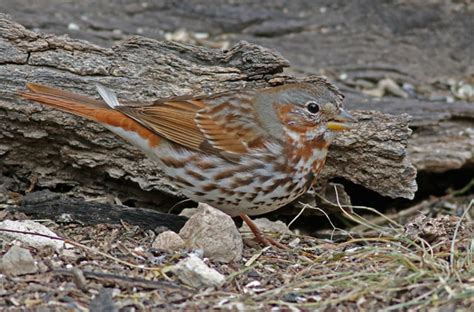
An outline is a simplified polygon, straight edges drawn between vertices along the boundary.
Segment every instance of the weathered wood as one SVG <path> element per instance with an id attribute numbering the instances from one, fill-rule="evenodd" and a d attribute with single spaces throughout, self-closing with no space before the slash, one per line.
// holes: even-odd
<path id="1" fill-rule="evenodd" d="M 24 88 L 25 81 L 33 81 L 95 96 L 94 83 L 99 82 L 117 91 L 120 98 L 135 101 L 148 101 L 165 96 L 218 91 L 248 87 L 266 86 L 296 79 L 279 74 L 289 63 L 276 52 L 252 44 L 241 42 L 227 51 L 206 49 L 169 42 L 161 42 L 139 37 L 133 37 L 110 49 L 67 38 L 34 33 L 11 21 L 4 16 L 0 16 L 0 76 L 0 83 L 3 87 L 0 91 L 0 169 L 7 171 L 15 167 L 15 175 L 24 180 L 32 176 L 37 177 L 37 186 L 53 188 L 62 187 L 74 194 L 89 196 L 109 194 L 147 206 L 154 205 L 161 209 L 169 207 L 169 197 L 179 193 L 163 179 L 159 169 L 134 148 L 122 142 L 99 125 L 19 99 L 14 91 Z M 335 141 L 331 149 L 323 181 L 339 176 L 386 196 L 412 198 L 416 189 L 415 176 L 416 172 L 405 154 L 409 132 L 407 115 L 392 116 L 377 112 L 355 111 L 354 115 L 360 119 L 358 126 Z"/>
<path id="2" fill-rule="evenodd" d="M 419 172 L 442 172 L 474 165 L 474 104 L 465 102 L 459 102 L 447 103 L 443 101 L 431 101 L 414 99 L 390 98 L 377 99 L 364 97 L 359 94 L 347 93 L 347 106 L 365 110 L 376 110 L 388 114 L 398 115 L 404 113 L 411 116 L 410 127 L 414 131 L 408 140 L 408 157 Z"/>
<path id="3" fill-rule="evenodd" d="M 134 208 L 118 205 L 89 202 L 79 199 L 70 198 L 57 193 L 53 193 L 48 191 L 40 191 L 28 194 L 23 198 L 22 205 L 17 210 L 38 219 L 50 219 L 56 222 L 62 223 L 67 222 L 79 222 L 86 225 L 94 225 L 103 223 L 108 224 L 118 224 L 125 222 L 132 225 L 136 225 L 143 229 L 156 230 L 163 230 L 166 228 L 173 231 L 178 232 L 189 218 L 172 214 L 161 213 L 154 210 L 141 208 Z"/>

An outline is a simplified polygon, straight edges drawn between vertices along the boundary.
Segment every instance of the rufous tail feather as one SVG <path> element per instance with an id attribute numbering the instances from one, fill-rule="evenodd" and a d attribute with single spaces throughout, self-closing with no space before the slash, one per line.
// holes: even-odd
<path id="1" fill-rule="evenodd" d="M 80 95 L 54 88 L 32 83 L 27 83 L 26 87 L 28 88 L 29 92 L 20 91 L 19 94 L 22 98 L 34 101 L 63 111 L 89 119 L 112 127 L 119 127 L 126 131 L 131 131 L 150 141 L 150 143 L 157 144 L 159 140 L 159 136 L 135 120 L 122 113 L 111 108 L 104 102 Z"/>

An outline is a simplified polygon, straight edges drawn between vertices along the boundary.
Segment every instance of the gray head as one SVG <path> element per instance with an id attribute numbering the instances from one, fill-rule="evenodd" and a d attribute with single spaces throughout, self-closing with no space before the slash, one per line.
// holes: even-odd
<path id="1" fill-rule="evenodd" d="M 268 117 L 260 114 L 263 118 L 265 123 L 274 131 L 278 131 L 280 135 L 284 133 L 311 141 L 316 139 L 323 140 L 329 143 L 335 136 L 337 132 L 345 130 L 351 127 L 350 123 L 357 121 L 342 108 L 343 95 L 337 89 L 337 88 L 325 80 L 321 79 L 310 83 L 300 83 L 288 84 L 272 88 L 266 89 L 262 96 L 261 102 L 270 100 L 274 109 L 270 112 L 266 104 Z M 270 120 L 275 118 L 278 120 L 283 129 L 280 130 L 269 124 Z"/>

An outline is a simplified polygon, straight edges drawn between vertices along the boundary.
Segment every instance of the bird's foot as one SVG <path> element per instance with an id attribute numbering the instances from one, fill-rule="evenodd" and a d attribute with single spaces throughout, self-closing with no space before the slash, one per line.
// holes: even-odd
<path id="1" fill-rule="evenodd" d="M 250 218 L 249 216 L 245 214 L 241 214 L 240 216 L 250 229 L 258 242 L 266 246 L 274 246 L 278 248 L 288 250 L 286 249 L 290 249 L 285 245 L 264 234 Z"/>

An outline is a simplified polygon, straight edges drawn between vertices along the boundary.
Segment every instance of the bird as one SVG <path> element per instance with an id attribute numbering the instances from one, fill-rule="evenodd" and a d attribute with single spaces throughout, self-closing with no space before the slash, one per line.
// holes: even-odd
<path id="1" fill-rule="evenodd" d="M 339 132 L 350 129 L 357 120 L 343 109 L 344 96 L 334 85 L 322 77 L 306 82 L 290 82 L 276 86 L 260 88 L 246 88 L 199 96 L 182 96 L 158 99 L 152 102 L 140 104 L 120 101 L 114 91 L 100 84 L 95 85 L 101 100 L 56 88 L 35 83 L 26 83 L 27 91 L 18 91 L 21 97 L 97 122 L 138 148 L 157 164 L 172 183 L 186 196 L 193 201 L 206 203 L 233 217 L 239 216 L 247 223 L 259 242 L 284 248 L 282 244 L 264 235 L 249 217 L 273 211 L 290 203 L 307 191 L 316 181 L 325 163 L 329 145 Z"/>

